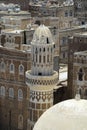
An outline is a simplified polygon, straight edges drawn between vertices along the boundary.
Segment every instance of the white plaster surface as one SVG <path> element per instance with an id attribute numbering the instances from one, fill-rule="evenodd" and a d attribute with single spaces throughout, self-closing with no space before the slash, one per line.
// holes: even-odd
<path id="1" fill-rule="evenodd" d="M 57 104 L 58 105 L 55 105 L 46 111 L 39 119 L 36 123 L 33 130 L 87 130 L 87 100 L 79 99 L 80 100 L 72 99 L 71 100 L 67 100 Z"/>

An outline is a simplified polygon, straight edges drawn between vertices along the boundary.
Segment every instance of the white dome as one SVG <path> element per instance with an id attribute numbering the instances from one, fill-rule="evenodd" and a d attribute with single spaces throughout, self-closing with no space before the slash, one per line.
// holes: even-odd
<path id="1" fill-rule="evenodd" d="M 49 29 L 49 28 L 44 25 L 40 25 L 35 31 L 33 38 L 32 43 L 39 44 L 53 44 L 52 34 L 51 33 Z"/>
<path id="2" fill-rule="evenodd" d="M 72 99 L 71 100 L 67 100 L 57 104 L 58 105 L 55 105 L 46 111 L 39 119 L 36 123 L 33 130 L 87 130 L 87 100 L 81 100 L 83 99 L 78 100 Z"/>

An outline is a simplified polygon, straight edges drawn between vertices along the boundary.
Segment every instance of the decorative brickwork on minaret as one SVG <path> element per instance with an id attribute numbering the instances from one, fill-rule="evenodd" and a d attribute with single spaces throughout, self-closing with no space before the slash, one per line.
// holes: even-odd
<path id="1" fill-rule="evenodd" d="M 27 71 L 26 74 L 26 84 L 29 86 L 30 90 L 29 107 L 30 114 L 29 116 L 28 129 L 31 130 L 32 130 L 33 127 L 38 118 L 42 115 L 43 112 L 47 110 L 47 109 L 53 105 L 53 90 L 55 86 L 58 82 L 58 74 L 57 72 L 53 70 L 53 62 L 54 44 L 52 38 L 52 36 L 49 29 L 45 26 L 44 25 L 40 25 L 36 30 L 34 34 L 33 39 L 31 45 L 31 55 L 32 63 L 31 70 Z"/>

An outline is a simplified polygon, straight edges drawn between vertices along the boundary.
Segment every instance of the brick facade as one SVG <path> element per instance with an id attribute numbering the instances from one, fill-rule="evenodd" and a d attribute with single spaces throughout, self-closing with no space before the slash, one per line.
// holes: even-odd
<path id="1" fill-rule="evenodd" d="M 28 95 L 29 91 L 25 83 L 25 71 L 28 69 L 30 69 L 30 54 L 24 53 L 24 52 L 11 49 L 7 49 L 2 47 L 0 47 L 0 116 L 0 128 L 3 130 L 17 130 L 21 129 L 22 130 L 26 130 L 27 128 L 28 110 Z M 14 69 L 10 68 L 10 67 L 14 66 Z M 22 70 L 23 69 L 22 71 L 20 65 L 21 66 L 23 67 Z M 10 91 L 11 90 L 13 91 Z"/>

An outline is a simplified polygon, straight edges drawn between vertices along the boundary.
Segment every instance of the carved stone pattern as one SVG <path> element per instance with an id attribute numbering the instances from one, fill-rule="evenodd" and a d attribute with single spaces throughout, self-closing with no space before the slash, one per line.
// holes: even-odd
<path id="1" fill-rule="evenodd" d="M 53 100 L 53 92 L 52 91 L 48 92 L 40 92 L 30 91 L 30 100 L 34 101 L 35 99 L 39 102 L 41 99 L 44 103 L 47 99 L 49 102 L 52 98 Z"/>
<path id="2" fill-rule="evenodd" d="M 26 78 L 26 82 L 33 85 L 53 85 L 57 83 L 58 82 L 58 78 L 56 78 L 52 80 L 53 79 L 48 80 L 44 80 L 32 79 Z"/>

